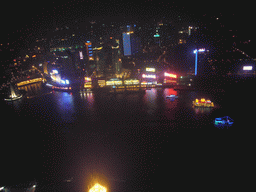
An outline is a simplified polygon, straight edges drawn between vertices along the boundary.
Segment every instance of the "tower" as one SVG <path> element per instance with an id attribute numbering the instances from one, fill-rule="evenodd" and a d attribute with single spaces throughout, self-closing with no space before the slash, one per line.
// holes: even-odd
<path id="1" fill-rule="evenodd" d="M 127 31 L 122 33 L 122 40 L 123 52 L 124 56 L 132 56 L 139 52 L 140 46 L 140 38 L 136 36 L 136 34 L 131 29 L 130 25 L 127 25 Z"/>

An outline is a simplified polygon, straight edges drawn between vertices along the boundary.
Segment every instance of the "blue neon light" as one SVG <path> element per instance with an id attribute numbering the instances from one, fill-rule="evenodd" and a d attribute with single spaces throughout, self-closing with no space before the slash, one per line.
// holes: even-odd
<path id="1" fill-rule="evenodd" d="M 195 75 L 197 75 L 197 64 L 198 56 L 198 52 L 196 50 L 196 54 L 195 52 L 196 55 L 195 60 Z"/>
<path id="2" fill-rule="evenodd" d="M 214 124 L 219 128 L 229 127 L 233 125 L 234 121 L 228 116 L 224 116 L 226 117 L 216 118 L 215 119 Z"/>
<path id="3" fill-rule="evenodd" d="M 195 62 L 195 75 L 197 75 L 197 66 L 198 56 L 198 52 L 204 52 L 205 50 L 205 48 L 200 48 L 202 49 L 196 49 L 192 52 L 194 52 L 195 55 L 196 53 Z"/>

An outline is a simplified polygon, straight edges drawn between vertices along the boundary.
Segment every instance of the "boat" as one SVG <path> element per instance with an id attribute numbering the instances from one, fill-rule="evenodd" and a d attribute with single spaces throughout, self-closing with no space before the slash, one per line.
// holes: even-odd
<path id="1" fill-rule="evenodd" d="M 178 98 L 178 96 L 172 94 L 167 96 L 165 97 L 167 98 Z"/>
<path id="2" fill-rule="evenodd" d="M 214 103 L 210 100 L 206 100 L 203 98 L 199 99 L 201 100 L 197 99 L 194 99 L 196 100 L 192 102 L 192 106 L 195 107 L 203 107 L 210 108 L 214 107 Z"/>
<path id="3" fill-rule="evenodd" d="M 214 125 L 217 127 L 221 127 L 221 128 L 225 127 L 229 127 L 233 125 L 234 122 L 233 119 L 232 119 L 228 116 L 224 116 L 226 117 L 215 118 Z"/>

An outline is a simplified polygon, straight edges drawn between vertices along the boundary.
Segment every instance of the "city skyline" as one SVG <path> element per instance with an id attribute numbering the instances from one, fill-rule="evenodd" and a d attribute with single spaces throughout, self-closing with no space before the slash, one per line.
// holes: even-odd
<path id="1" fill-rule="evenodd" d="M 10 2 L 3 6 L 0 42 L 0 100 L 3 113 L 2 119 L 6 121 L 7 127 L 2 124 L 1 153 L 1 171 L 0 192 L 36 191 L 87 192 L 96 183 L 104 187 L 102 191 L 146 192 L 181 188 L 185 185 L 195 189 L 216 186 L 230 188 L 239 177 L 240 170 L 247 170 L 240 158 L 235 158 L 241 153 L 246 161 L 251 159 L 248 147 L 241 147 L 241 133 L 248 134 L 253 129 L 251 125 L 254 114 L 249 109 L 255 96 L 256 54 L 254 50 L 255 38 L 252 21 L 254 8 L 244 2 L 237 3 L 186 1 L 172 2 L 149 0 L 135 2 L 131 1 L 115 0 L 107 2 L 78 0 L 60 1 L 49 1 L 26 2 L 24 1 Z M 177 134 L 188 135 L 190 139 L 181 140 Z M 224 176 L 220 182 L 216 184 L 216 175 Z M 219 141 L 226 133 L 225 142 Z M 234 165 L 238 165 L 238 171 L 234 169 Z M 240 98 L 236 103 L 234 97 Z M 230 141 L 233 137 L 237 142 Z"/>
<path id="2" fill-rule="evenodd" d="M 173 65 L 179 66 L 181 62 L 180 58 L 182 54 L 191 57 L 188 52 L 196 48 L 204 47 L 210 50 L 211 58 L 207 59 L 211 62 L 215 61 L 221 65 L 226 62 L 230 69 L 236 60 L 254 60 L 255 54 L 252 48 L 254 44 L 253 36 L 248 36 L 251 32 L 248 25 L 244 25 L 247 23 L 246 16 L 242 16 L 235 12 L 236 6 L 227 11 L 223 7 L 218 9 L 214 12 L 210 10 L 200 9 L 190 3 L 182 5 L 174 2 L 165 4 L 148 1 L 141 3 L 134 4 L 127 2 L 123 2 L 111 1 L 109 4 L 90 1 L 73 1 L 63 4 L 59 4 L 55 2 L 43 5 L 36 12 L 37 19 L 36 23 L 33 16 L 30 20 L 21 15 L 23 21 L 16 25 L 17 21 L 13 21 L 13 26 L 5 30 L 7 38 L 1 39 L 1 54 L 2 66 L 11 65 L 15 65 L 16 61 L 21 59 L 26 60 L 26 57 L 32 57 L 39 53 L 49 52 L 49 50 L 63 49 L 63 44 L 71 46 L 83 46 L 86 41 L 92 41 L 92 46 L 96 48 L 107 42 L 110 37 L 114 39 L 122 44 L 122 35 L 128 25 L 134 26 L 135 32 L 139 38 L 141 48 L 144 52 L 145 45 L 149 47 L 157 45 L 160 47 L 167 47 L 168 51 L 165 55 L 165 62 L 167 57 L 172 58 L 170 61 Z M 192 37 L 190 27 L 194 29 L 197 28 L 197 35 L 193 38 L 188 39 L 188 35 Z M 239 24 L 238 18 L 244 20 L 243 29 L 238 28 Z M 189 61 L 189 68 L 192 62 L 185 59 L 185 63 Z M 24 23 L 23 27 L 19 28 L 21 23 Z M 212 8 L 217 8 L 215 3 Z M 113 7 L 116 12 L 111 11 Z M 67 44 L 68 40 L 73 42 Z M 159 27 L 159 22 L 163 25 Z M 15 25 L 16 29 L 12 30 Z M 153 14 L 148 14 L 152 11 Z"/>

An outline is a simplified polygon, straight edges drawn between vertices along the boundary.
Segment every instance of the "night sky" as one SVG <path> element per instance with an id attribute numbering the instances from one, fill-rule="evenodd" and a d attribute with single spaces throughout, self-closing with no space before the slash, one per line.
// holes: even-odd
<path id="1" fill-rule="evenodd" d="M 1 36 L 0 43 L 2 44 L 0 53 L 2 66 L 7 65 L 20 54 L 20 50 L 25 50 L 34 42 L 36 37 L 40 37 L 40 34 L 47 29 L 53 29 L 67 25 L 73 25 L 75 21 L 80 22 L 92 21 L 92 20 L 104 22 L 124 22 L 124 25 L 135 22 L 144 23 L 154 19 L 159 22 L 163 17 L 176 19 L 180 15 L 182 21 L 196 23 L 200 28 L 199 42 L 211 48 L 212 59 L 215 59 L 216 63 L 220 65 L 228 60 L 247 59 L 242 53 L 249 55 L 249 59 L 256 58 L 256 53 L 254 49 L 256 42 L 254 31 L 255 31 L 253 22 L 254 16 L 253 6 L 249 3 L 233 2 L 229 4 L 225 4 L 218 1 L 207 3 L 204 1 L 193 1 L 185 2 L 181 1 L 173 2 L 146 0 L 148 1 L 112 1 L 108 2 L 77 0 L 65 2 L 59 1 L 40 1 L 36 3 L 12 2 L 7 2 L 0 14 L 1 18 L 6 18 L 1 20 Z M 10 49 L 15 50 L 10 53 Z M 233 64 L 228 68 L 233 68 Z"/>
<path id="2" fill-rule="evenodd" d="M 199 21 L 210 28 L 214 21 L 218 18 L 218 22 L 225 26 L 225 30 L 237 30 L 239 40 L 246 40 L 247 38 L 254 39 L 253 32 L 253 7 L 249 4 L 238 2 L 233 2 L 229 4 L 222 4 L 215 1 L 208 3 L 204 1 L 192 1 L 188 2 L 180 1 L 176 2 L 156 1 L 114 1 L 108 2 L 94 1 L 75 0 L 71 1 L 52 1 L 43 1 L 27 3 L 20 1 L 13 3 L 12 1 L 8 1 L 4 6 L 4 11 L 1 11 L 1 18 L 7 18 L 2 20 L 1 41 L 4 42 L 9 41 L 17 46 L 17 43 L 21 42 L 29 36 L 34 35 L 44 28 L 49 28 L 55 23 L 60 24 L 77 20 L 89 19 L 94 18 L 107 20 L 114 17 L 115 20 L 129 20 L 137 19 L 146 20 L 151 17 L 172 16 L 178 13 Z M 214 30 L 221 26 L 216 26 Z"/>

